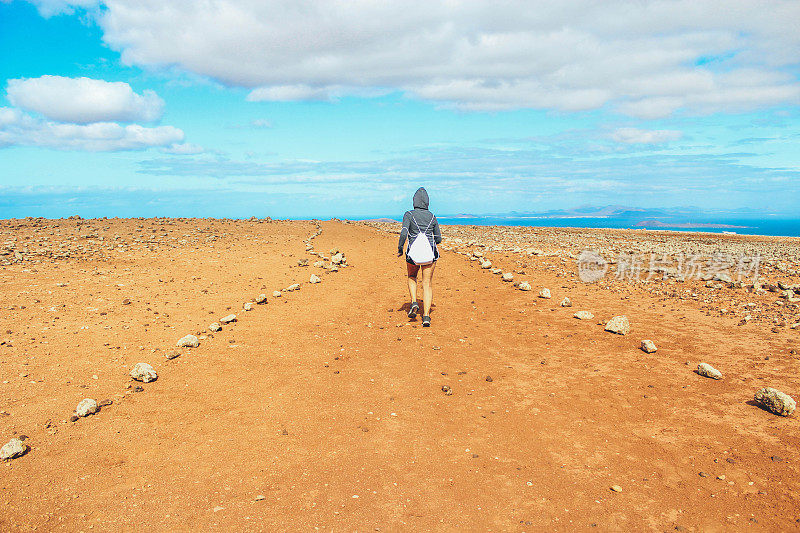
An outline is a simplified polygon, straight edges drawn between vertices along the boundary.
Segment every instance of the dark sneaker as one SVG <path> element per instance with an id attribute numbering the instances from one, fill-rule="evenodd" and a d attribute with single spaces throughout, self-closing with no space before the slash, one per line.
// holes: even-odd
<path id="1" fill-rule="evenodd" d="M 431 320 L 430 316 L 423 316 L 422 321 L 423 328 L 424 327 L 430 327 L 431 325 Z"/>
<path id="2" fill-rule="evenodd" d="M 408 317 L 411 319 L 417 318 L 416 317 L 419 311 L 419 306 L 417 302 L 413 302 L 408 313 Z"/>

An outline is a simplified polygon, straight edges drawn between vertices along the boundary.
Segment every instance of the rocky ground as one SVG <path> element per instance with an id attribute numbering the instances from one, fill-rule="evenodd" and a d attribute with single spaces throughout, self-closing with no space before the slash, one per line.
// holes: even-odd
<path id="1" fill-rule="evenodd" d="M 793 402 L 800 385 L 797 354 L 799 240 L 669 232 L 445 226 L 442 258 L 437 266 L 432 329 L 408 319 L 403 260 L 396 257 L 396 224 L 245 219 L 0 220 L 0 444 L 3 448 L 0 518 L 1 530 L 347 530 L 783 530 L 800 529 L 800 477 L 795 455 L 800 439 Z M 590 284 L 580 279 L 599 270 L 604 275 Z"/>

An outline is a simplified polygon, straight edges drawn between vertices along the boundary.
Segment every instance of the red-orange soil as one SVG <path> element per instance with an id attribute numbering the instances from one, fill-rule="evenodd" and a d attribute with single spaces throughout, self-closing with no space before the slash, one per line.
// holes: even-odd
<path id="1" fill-rule="evenodd" d="M 797 417 L 776 416 L 751 403 L 756 390 L 769 385 L 798 397 L 797 329 L 771 333 L 766 326 L 707 316 L 701 309 L 649 294 L 621 295 L 541 270 L 516 277 L 530 281 L 533 291 L 521 292 L 460 255 L 444 251 L 435 271 L 433 328 L 408 319 L 404 261 L 396 257 L 396 236 L 358 225 L 324 221 L 313 248 L 329 256 L 332 247 L 344 251 L 349 266 L 334 273 L 296 264 L 309 256 L 303 241 L 317 229 L 309 222 L 103 220 L 26 222 L 13 229 L 20 240 L 44 230 L 53 249 L 92 226 L 108 243 L 116 233 L 127 245 L 98 253 L 0 266 L 0 445 L 24 433 L 30 452 L 1 465 L 0 530 L 93 531 L 153 530 L 306 531 L 489 530 L 493 531 L 650 530 L 719 531 L 800 529 Z M 81 399 L 114 400 L 94 416 L 68 421 Z M 606 332 L 599 323 L 621 313 L 630 317 L 632 332 L 623 337 Z M 160 377 L 153 383 L 131 382 L 128 372 L 137 362 L 151 363 Z M 167 361 L 178 339 L 189 333 L 201 336 L 200 346 Z M 720 382 L 702 377 L 692 371 L 704 360 L 724 372 Z M 239 320 L 211 335 L 206 326 L 233 312 Z M 263 292 L 269 301 L 246 312 L 241 307 Z M 641 339 L 653 339 L 659 351 L 649 355 L 639 349 Z M 596 320 L 573 319 L 576 310 L 593 311 Z M 300 291 L 271 295 L 293 283 L 302 283 Z M 552 290 L 552 300 L 536 298 L 540 287 Z M 564 295 L 572 299 L 571 309 L 558 306 Z M 322 283 L 308 284 L 311 273 L 321 275 Z"/>

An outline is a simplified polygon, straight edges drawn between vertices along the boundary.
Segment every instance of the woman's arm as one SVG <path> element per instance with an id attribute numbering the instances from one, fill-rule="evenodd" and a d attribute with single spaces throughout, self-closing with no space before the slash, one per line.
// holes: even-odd
<path id="1" fill-rule="evenodd" d="M 440 228 L 438 221 L 434 215 L 433 221 L 434 220 L 433 228 L 434 234 L 434 239 L 436 244 L 438 244 L 442 242 L 442 238 Z"/>
<path id="2" fill-rule="evenodd" d="M 410 225 L 411 217 L 410 213 L 406 212 L 404 215 L 398 245 L 398 255 L 402 255 L 403 251 L 403 246 L 405 242 L 408 235 Z"/>

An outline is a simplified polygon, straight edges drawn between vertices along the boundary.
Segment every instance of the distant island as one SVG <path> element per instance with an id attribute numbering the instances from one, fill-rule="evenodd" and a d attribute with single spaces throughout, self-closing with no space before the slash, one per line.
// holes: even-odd
<path id="1" fill-rule="evenodd" d="M 643 227 L 668 228 L 675 228 L 690 229 L 694 228 L 719 229 L 750 228 L 748 226 L 727 224 L 715 223 L 674 222 L 665 222 L 657 220 L 644 220 L 635 224 L 636 226 Z"/>

